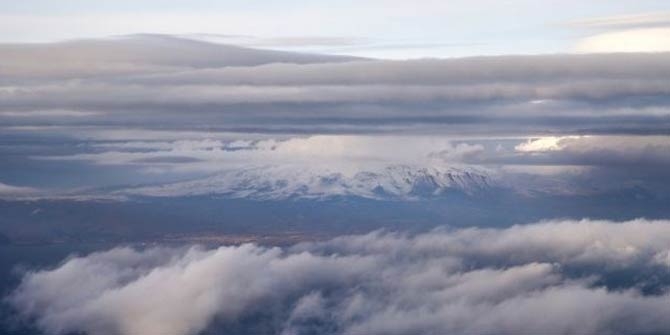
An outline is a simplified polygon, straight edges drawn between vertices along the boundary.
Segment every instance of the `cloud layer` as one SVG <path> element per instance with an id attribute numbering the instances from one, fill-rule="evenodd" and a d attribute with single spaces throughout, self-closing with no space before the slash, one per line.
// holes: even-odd
<path id="1" fill-rule="evenodd" d="M 325 334 L 536 333 L 576 334 L 589 333 L 614 334 L 668 332 L 670 327 L 666 317 L 670 309 L 667 291 L 670 275 L 670 222 L 637 220 L 619 223 L 583 220 L 579 221 L 550 221 L 501 229 L 482 229 L 440 230 L 418 235 L 376 232 L 366 235 L 341 237 L 322 242 L 302 244 L 284 249 L 245 245 L 209 249 L 200 247 L 132 249 L 120 248 L 69 259 L 56 268 L 27 273 L 19 287 L 7 300 L 25 317 L 32 318 L 42 330 L 54 334 L 83 331 L 93 334 L 136 334 L 141 333 L 194 334 L 204 330 L 303 334 L 316 332 Z"/>
<path id="2" fill-rule="evenodd" d="M 143 35 L 123 38 L 37 45 L 0 45 L 0 55 L 7 65 L 1 68 L 0 116 L 13 124 L 58 123 L 106 125 L 133 125 L 182 128 L 203 126 L 268 131 L 277 126 L 316 134 L 319 126 L 341 132 L 352 132 L 359 126 L 378 131 L 380 124 L 407 128 L 439 124 L 444 131 L 487 133 L 524 133 L 532 129 L 556 132 L 589 131 L 611 132 L 625 120 L 629 126 L 628 132 L 655 131 L 667 124 L 670 71 L 669 54 L 627 54 L 512 56 L 481 57 L 441 60 L 385 61 L 286 53 L 226 46 L 161 35 Z M 21 117 L 22 112 L 42 119 Z M 69 109 L 74 118 L 62 117 Z M 61 111 L 50 116 L 45 110 Z"/>

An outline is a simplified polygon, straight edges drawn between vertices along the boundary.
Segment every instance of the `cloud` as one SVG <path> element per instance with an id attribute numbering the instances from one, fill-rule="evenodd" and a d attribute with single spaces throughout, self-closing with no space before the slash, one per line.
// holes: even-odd
<path id="1" fill-rule="evenodd" d="M 73 332 L 133 334 L 143 333 L 195 334 L 205 330 L 240 332 L 264 331 L 285 334 L 322 333 L 329 334 L 506 333 L 536 334 L 541 333 L 662 333 L 670 330 L 666 317 L 670 309 L 667 293 L 670 261 L 670 222 L 639 220 L 619 223 L 602 221 L 550 221 L 501 229 L 442 229 L 418 235 L 377 232 L 282 248 L 268 248 L 249 244 L 209 249 L 200 247 L 135 249 L 121 248 L 68 259 L 57 268 L 28 272 L 7 301 L 24 317 L 32 318 L 40 329 L 51 334 Z"/>
<path id="2" fill-rule="evenodd" d="M 515 150 L 522 152 L 539 152 L 556 151 L 564 149 L 564 145 L 563 144 L 564 140 L 571 138 L 579 138 L 579 136 L 573 136 L 561 137 L 551 136 L 549 137 L 543 137 L 534 139 L 530 139 L 525 142 L 515 146 Z"/>
<path id="3" fill-rule="evenodd" d="M 318 133 L 321 128 L 340 133 L 383 131 L 383 126 L 404 129 L 425 129 L 439 125 L 443 131 L 505 134 L 524 133 L 537 128 L 558 133 L 594 130 L 611 133 L 626 120 L 630 131 L 660 131 L 668 123 L 666 110 L 668 105 L 670 70 L 667 54 L 502 56 L 402 61 L 365 60 L 240 48 L 160 35 L 141 35 L 114 39 L 33 45 L 1 45 L 0 53 L 6 60 L 0 90 L 0 112 L 32 111 L 50 109 L 105 113 L 89 120 L 68 120 L 55 114 L 49 119 L 64 123 L 147 127 L 151 125 L 178 128 L 198 127 L 194 119 L 213 127 L 264 132 L 285 130 Z"/>
<path id="4" fill-rule="evenodd" d="M 335 56 L 313 55 L 266 50 L 258 50 L 240 47 L 202 42 L 168 35 L 154 34 L 141 34 L 103 39 L 77 40 L 55 43 L 13 44 L 0 44 L 0 56 L 4 61 L 4 66 L 0 70 L 4 82 L 13 82 L 19 79 L 31 79 L 40 78 L 48 80 L 83 78 L 94 76 L 103 76 L 159 73 L 191 69 L 233 66 L 251 66 L 277 62 L 294 63 L 329 62 L 347 61 L 362 58 Z M 46 62 L 45 54 L 49 55 Z"/>
<path id="5" fill-rule="evenodd" d="M 648 13 L 634 14 L 601 17 L 572 21 L 568 25 L 585 28 L 603 28 L 607 29 L 636 28 L 640 28 L 660 25 L 665 26 L 670 25 L 670 12 L 652 12 Z"/>
<path id="6" fill-rule="evenodd" d="M 0 117 L 17 118 L 36 118 L 59 117 L 86 117 L 98 115 L 102 113 L 91 111 L 63 110 L 48 110 L 40 110 L 18 111 L 0 111 Z"/>
<path id="7" fill-rule="evenodd" d="M 568 26 L 590 30 L 589 36 L 579 39 L 573 47 L 573 51 L 580 53 L 605 53 L 624 52 L 628 53 L 643 52 L 664 52 L 670 50 L 670 41 L 668 37 L 670 30 L 670 12 L 651 12 L 647 13 L 600 17 L 569 22 Z"/>
<path id="8" fill-rule="evenodd" d="M 371 41 L 366 38 L 361 38 L 341 36 L 303 36 L 281 37 L 266 37 L 242 35 L 199 34 L 186 34 L 185 38 L 215 43 L 239 45 L 250 47 L 277 47 L 285 49 L 290 48 L 320 47 L 351 46 L 361 46 Z"/>
<path id="9" fill-rule="evenodd" d="M 476 57 L 445 59 L 428 59 L 401 61 L 386 61 L 382 60 L 359 62 L 345 62 L 334 64 L 268 64 L 251 68 L 238 67 L 201 69 L 170 73 L 158 73 L 146 75 L 138 75 L 132 78 L 119 78 L 119 81 L 160 85 L 181 84 L 179 85 L 202 84 L 266 86 L 344 85 L 351 84 L 366 85 L 376 84 L 383 85 L 462 85 L 482 83 L 524 83 L 531 81 L 549 82 L 555 80 L 583 79 L 590 81 L 597 79 L 619 79 L 623 80 L 636 78 L 659 79 L 666 77 L 670 69 L 665 61 L 669 55 L 557 55 Z"/>
<path id="10" fill-rule="evenodd" d="M 670 51 L 670 27 L 665 27 L 647 28 L 643 28 L 615 31 L 603 33 L 584 38 L 577 42 L 573 49 L 577 52 L 584 53 L 602 53 L 625 52 L 629 53 L 634 52 L 665 52 Z"/>
<path id="11" fill-rule="evenodd" d="M 29 195 L 37 192 L 38 190 L 30 187 L 26 187 L 16 186 L 5 184 L 0 182 L 0 198 L 4 197 L 23 196 Z"/>
<path id="12" fill-rule="evenodd" d="M 528 156 L 524 156 L 532 161 L 560 165 L 588 165 L 605 167 L 620 166 L 638 166 L 638 168 L 647 168 L 652 167 L 661 168 L 670 164 L 670 137 L 664 136 L 565 136 L 561 137 L 552 136 L 546 137 L 532 138 L 516 146 L 515 150 Z M 521 158 L 517 161 L 520 163 L 525 159 Z"/>

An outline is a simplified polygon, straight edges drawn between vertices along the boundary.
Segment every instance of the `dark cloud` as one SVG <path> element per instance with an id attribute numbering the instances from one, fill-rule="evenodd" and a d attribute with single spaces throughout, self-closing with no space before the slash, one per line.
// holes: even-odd
<path id="1" fill-rule="evenodd" d="M 383 233 L 344 237 L 282 249 L 246 245 L 213 249 L 195 248 L 152 248 L 144 250 L 121 248 L 70 259 L 56 268 L 27 273 L 19 287 L 8 300 L 23 316 L 34 318 L 40 329 L 51 334 L 74 332 L 128 334 L 147 333 L 195 334 L 204 330 L 246 332 L 262 329 L 271 333 L 294 334 L 425 334 L 504 333 L 527 334 L 550 333 L 571 334 L 594 333 L 664 333 L 670 330 L 666 317 L 670 309 L 668 301 L 670 224 L 664 221 L 635 220 L 621 223 L 582 220 L 578 221 L 552 221 L 503 229 L 484 229 L 440 230 L 418 235 Z"/>

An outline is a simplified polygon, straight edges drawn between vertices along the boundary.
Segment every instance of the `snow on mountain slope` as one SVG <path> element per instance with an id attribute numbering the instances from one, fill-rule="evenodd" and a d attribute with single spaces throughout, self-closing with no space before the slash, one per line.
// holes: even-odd
<path id="1" fill-rule="evenodd" d="M 370 170 L 364 170 L 348 175 L 325 168 L 320 169 L 287 165 L 279 166 L 259 166 L 245 169 L 231 170 L 206 178 L 157 186 L 141 187 L 119 191 L 125 195 L 134 195 L 164 197 L 179 196 L 217 195 L 233 198 L 244 198 L 260 200 L 281 200 L 294 198 L 303 199 L 322 199 L 341 196 L 352 196 L 373 199 L 397 199 L 408 200 L 439 196 L 451 191 L 473 194 L 492 187 L 493 181 L 486 173 L 472 168 L 436 167 L 425 167 L 405 165 L 392 165 Z"/>

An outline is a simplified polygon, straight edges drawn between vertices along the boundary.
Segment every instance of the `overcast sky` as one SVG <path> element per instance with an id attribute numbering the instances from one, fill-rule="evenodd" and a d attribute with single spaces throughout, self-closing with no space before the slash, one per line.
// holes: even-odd
<path id="1" fill-rule="evenodd" d="M 420 0 L 411 2 L 398 0 L 344 1 L 186 1 L 122 0 L 112 2 L 27 0 L 7 2 L 0 9 L 0 42 L 40 42 L 141 33 L 185 34 L 211 40 L 262 47 L 389 58 L 446 57 L 488 54 L 524 54 L 605 51 L 630 51 L 669 50 L 670 2 L 661 0 L 589 1 L 566 0 L 536 1 L 527 0 L 499 1 L 487 0 L 455 1 Z"/>

